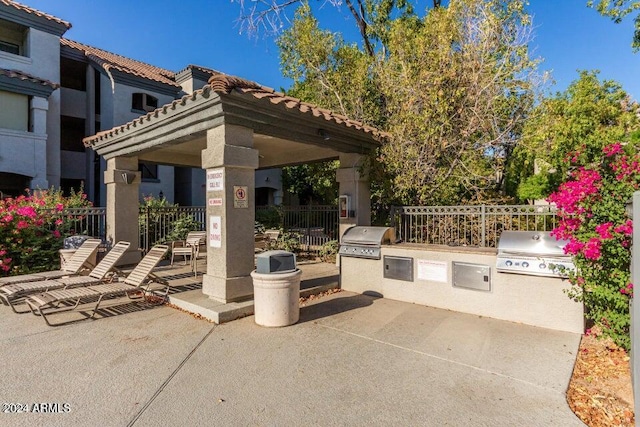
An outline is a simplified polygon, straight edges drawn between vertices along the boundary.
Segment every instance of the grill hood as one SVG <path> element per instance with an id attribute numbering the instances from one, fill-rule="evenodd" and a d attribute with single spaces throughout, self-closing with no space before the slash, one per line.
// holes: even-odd
<path id="1" fill-rule="evenodd" d="M 499 253 L 524 254 L 531 256 L 566 256 L 563 249 L 569 240 L 558 240 L 548 232 L 536 231 L 503 231 L 499 239 L 498 248 Z"/>
<path id="2" fill-rule="evenodd" d="M 350 228 L 343 234 L 341 242 L 342 244 L 363 245 L 372 245 L 379 246 L 382 244 L 389 244 L 394 237 L 394 229 L 390 227 L 360 226 L 355 226 Z"/>

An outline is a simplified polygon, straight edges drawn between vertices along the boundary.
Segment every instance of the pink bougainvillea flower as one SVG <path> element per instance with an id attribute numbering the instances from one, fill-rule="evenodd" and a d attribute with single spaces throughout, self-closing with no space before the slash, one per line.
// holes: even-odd
<path id="1" fill-rule="evenodd" d="M 27 228 L 29 227 L 29 223 L 27 221 L 21 220 L 16 224 L 16 227 L 18 230 Z"/>
<path id="2" fill-rule="evenodd" d="M 583 253 L 586 258 L 592 260 L 597 260 L 601 258 L 601 242 L 598 238 L 594 237 L 589 239 L 589 240 L 585 245 L 583 249 Z"/>
<path id="3" fill-rule="evenodd" d="M 599 235 L 602 240 L 612 239 L 613 235 L 611 234 L 611 230 L 613 227 L 613 223 L 611 222 L 606 222 L 606 223 L 599 225 L 595 227 L 595 230 Z"/>
<path id="4" fill-rule="evenodd" d="M 60 238 L 61 235 L 59 231 L 58 230 L 54 230 L 52 233 L 54 237 L 59 238 Z"/>
<path id="5" fill-rule="evenodd" d="M 55 225 L 58 226 L 62 224 L 63 223 L 62 219 L 58 219 L 55 221 Z"/>
<path id="6" fill-rule="evenodd" d="M 581 252 L 585 245 L 585 244 L 577 240 L 573 239 L 571 239 L 569 243 L 568 243 L 564 246 L 564 250 L 565 254 L 575 255 Z"/>
<path id="7" fill-rule="evenodd" d="M 620 233 L 630 237 L 633 231 L 633 223 L 631 220 L 627 220 L 625 223 L 614 228 L 615 233 Z"/>
<path id="8" fill-rule="evenodd" d="M 22 216 L 25 216 L 33 219 L 37 216 L 37 212 L 35 210 L 32 206 L 25 206 L 17 209 L 17 213 Z"/>
<path id="9" fill-rule="evenodd" d="M 64 205 L 60 203 L 56 204 L 56 210 L 58 211 L 62 211 L 64 209 Z"/>
<path id="10" fill-rule="evenodd" d="M 607 157 L 611 157 L 623 151 L 623 147 L 621 143 L 617 142 L 604 147 L 602 151 Z"/>

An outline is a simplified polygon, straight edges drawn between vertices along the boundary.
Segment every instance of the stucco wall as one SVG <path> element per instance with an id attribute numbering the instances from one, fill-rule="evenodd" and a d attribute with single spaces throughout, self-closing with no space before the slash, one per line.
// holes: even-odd
<path id="1" fill-rule="evenodd" d="M 5 161 L 11 163 L 13 169 L 31 170 L 36 161 L 36 171 L 25 175 L 31 176 L 42 175 L 46 170 L 46 177 L 39 176 L 35 182 L 39 185 L 58 185 L 60 177 L 60 91 L 55 89 L 48 99 L 48 107 L 46 115 L 46 158 L 39 155 L 34 156 L 32 150 L 29 159 L 25 159 L 24 153 L 27 149 L 27 145 L 23 146 L 17 151 L 4 151 Z M 0 68 L 19 70 L 40 78 L 56 83 L 60 83 L 60 42 L 58 36 L 31 28 L 29 33 L 27 50 L 29 57 L 13 55 L 3 52 L 0 56 Z M 31 144 L 35 141 L 36 146 L 42 146 L 41 134 L 31 136 L 24 134 L 25 144 Z M 7 147 L 18 137 L 14 134 L 7 141 Z M 40 124 L 34 124 L 35 128 L 41 128 Z M 10 172 L 8 168 L 3 168 L 4 171 Z M 19 165 L 23 161 L 25 165 Z"/>
<path id="2" fill-rule="evenodd" d="M 45 155 L 46 135 L 4 129 L 0 129 L 0 171 L 28 176 L 34 178 L 38 176 L 41 182 L 47 178 L 42 176 L 43 172 L 42 166 L 46 161 Z"/>
<path id="3" fill-rule="evenodd" d="M 382 247 L 382 256 L 390 256 L 409 257 L 413 259 L 413 282 L 383 278 L 383 260 L 375 260 L 341 257 L 341 287 L 346 290 L 361 293 L 369 291 L 377 293 L 387 298 L 521 323 L 546 328 L 577 333 L 584 333 L 584 316 L 582 304 L 573 301 L 562 291 L 570 286 L 566 279 L 520 275 L 495 272 L 496 255 L 490 252 L 459 249 L 454 250 L 438 247 L 426 247 L 402 244 Z M 452 261 L 486 265 L 490 267 L 491 291 L 483 291 L 453 287 Z M 418 260 L 438 261 L 445 262 L 447 267 L 447 282 L 418 278 Z"/>
<path id="4" fill-rule="evenodd" d="M 61 115 L 79 118 L 87 118 L 87 113 L 86 103 L 87 101 L 87 92 L 68 88 L 60 88 L 62 101 L 61 104 Z"/>

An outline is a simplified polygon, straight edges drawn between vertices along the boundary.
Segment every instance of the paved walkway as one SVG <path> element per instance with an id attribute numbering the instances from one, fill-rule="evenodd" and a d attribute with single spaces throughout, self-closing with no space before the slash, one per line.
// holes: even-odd
<path id="1" fill-rule="evenodd" d="M 0 307 L 0 359 L 4 370 L 0 382 L 0 402 L 29 405 L 30 413 L 0 413 L 0 425 L 113 426 L 257 425 L 262 426 L 383 426 L 394 425 L 431 426 L 560 426 L 583 425 L 568 408 L 564 393 L 571 374 L 580 336 L 406 303 L 341 292 L 302 306 L 299 324 L 273 329 L 256 326 L 252 316 L 222 325 L 211 324 L 169 307 L 147 307 L 134 303 L 115 306 L 102 313 L 103 318 L 52 328 L 31 314 L 16 315 L 7 307 Z M 34 403 L 57 403 L 60 413 L 33 413 Z"/>

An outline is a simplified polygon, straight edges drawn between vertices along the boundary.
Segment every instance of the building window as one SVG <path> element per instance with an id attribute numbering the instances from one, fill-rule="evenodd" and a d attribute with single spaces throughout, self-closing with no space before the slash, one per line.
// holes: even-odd
<path id="1" fill-rule="evenodd" d="M 85 119 L 66 116 L 60 116 L 60 126 L 61 150 L 84 152 L 85 148 L 82 141 L 85 135 Z"/>
<path id="2" fill-rule="evenodd" d="M 0 51 L 2 51 L 21 56 L 28 56 L 26 39 L 27 40 L 29 29 L 28 27 L 12 22 L 0 19 Z"/>
<path id="3" fill-rule="evenodd" d="M 138 169 L 141 173 L 141 180 L 149 182 L 159 182 L 158 173 L 158 165 L 156 164 L 145 162 L 139 162 Z"/>
<path id="4" fill-rule="evenodd" d="M 132 110 L 144 112 L 149 112 L 153 111 L 158 108 L 158 99 L 152 96 L 145 93 L 133 93 L 132 98 Z"/>
<path id="5" fill-rule="evenodd" d="M 73 89 L 81 91 L 86 91 L 86 82 L 87 64 L 85 63 L 62 57 L 60 60 L 60 72 L 61 86 L 67 88 Z"/>
<path id="6" fill-rule="evenodd" d="M 0 91 L 0 128 L 9 129 L 27 132 L 29 129 L 29 96 L 12 92 Z"/>

